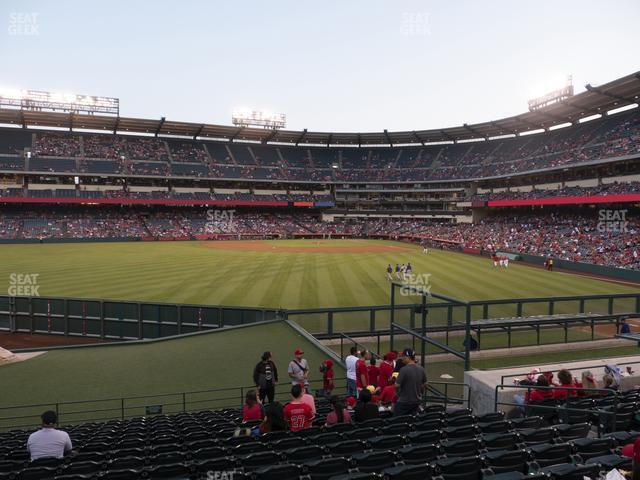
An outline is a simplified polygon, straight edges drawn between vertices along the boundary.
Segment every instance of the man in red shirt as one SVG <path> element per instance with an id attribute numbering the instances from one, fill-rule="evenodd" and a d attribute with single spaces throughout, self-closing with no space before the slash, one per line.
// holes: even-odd
<path id="1" fill-rule="evenodd" d="M 291 392 L 292 400 L 284 407 L 284 414 L 285 420 L 290 427 L 291 431 L 296 431 L 311 427 L 314 415 L 311 407 L 302 401 L 302 395 L 303 391 L 300 384 L 297 384 L 292 387 Z"/>
<path id="2" fill-rule="evenodd" d="M 369 385 L 368 371 L 367 368 L 367 362 L 370 358 L 370 354 L 368 350 L 364 349 L 360 352 L 361 358 L 356 361 L 356 385 L 358 392 Z"/>
<path id="3" fill-rule="evenodd" d="M 367 369 L 368 373 L 368 379 L 371 385 L 377 388 L 379 377 L 379 368 L 376 364 L 376 359 L 372 357 L 369 362 Z"/>
<path id="4" fill-rule="evenodd" d="M 383 389 L 389 384 L 389 380 L 393 373 L 393 355 L 390 353 L 385 354 L 383 362 L 380 364 L 379 369 L 378 382 L 377 386 Z"/>

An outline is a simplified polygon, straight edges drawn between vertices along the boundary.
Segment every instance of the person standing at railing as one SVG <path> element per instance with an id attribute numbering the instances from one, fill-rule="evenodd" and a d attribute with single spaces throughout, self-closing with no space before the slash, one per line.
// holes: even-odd
<path id="1" fill-rule="evenodd" d="M 294 353 L 294 359 L 289 363 L 288 370 L 288 374 L 292 381 L 292 385 L 299 385 L 306 391 L 308 391 L 309 385 L 308 377 L 309 373 L 309 366 L 307 360 L 302 357 L 304 353 L 301 348 L 297 348 Z"/>
<path id="2" fill-rule="evenodd" d="M 358 355 L 357 346 L 352 346 L 350 350 L 350 355 L 347 356 L 345 360 L 346 367 L 347 385 L 347 396 L 357 397 L 356 365 L 358 360 L 357 353 Z"/>
<path id="3" fill-rule="evenodd" d="M 278 374 L 276 366 L 272 359 L 271 352 L 268 351 L 263 353 L 261 360 L 254 369 L 253 376 L 254 383 L 258 391 L 260 401 L 264 402 L 267 398 L 269 403 L 273 403 L 275 394 L 275 387 L 278 382 Z"/>
<path id="4" fill-rule="evenodd" d="M 404 365 L 399 372 L 395 384 L 398 391 L 398 399 L 395 406 L 394 413 L 395 416 L 408 415 L 414 415 L 419 411 L 424 393 L 427 385 L 427 379 L 425 369 L 416 364 L 415 351 L 410 348 L 406 348 L 402 353 L 401 357 Z"/>
<path id="5" fill-rule="evenodd" d="M 358 359 L 355 366 L 356 372 L 356 385 L 358 394 L 369 385 L 369 379 L 368 374 L 367 363 L 370 359 L 370 352 L 364 348 L 360 353 L 360 359 Z"/>

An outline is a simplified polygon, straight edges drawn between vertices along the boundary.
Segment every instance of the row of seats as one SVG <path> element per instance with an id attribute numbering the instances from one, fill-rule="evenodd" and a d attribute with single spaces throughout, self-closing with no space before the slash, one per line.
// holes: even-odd
<path id="1" fill-rule="evenodd" d="M 327 479 L 337 475 L 347 475 L 351 478 L 383 474 L 387 478 L 426 478 L 441 476 L 446 480 L 483 480 L 498 475 L 522 475 L 565 476 L 608 468 L 612 465 L 626 465 L 618 449 L 640 434 L 636 432 L 617 432 L 593 439 L 592 423 L 567 423 L 548 426 L 540 415 L 508 420 L 499 412 L 478 416 L 464 408 L 446 411 L 439 405 L 432 405 L 419 415 L 394 417 L 384 412 L 383 417 L 356 424 L 320 425 L 294 432 L 271 432 L 258 438 L 236 434 L 258 422 L 242 423 L 240 409 L 195 412 L 67 426 L 78 454 L 61 460 L 45 459 L 29 463 L 24 444 L 31 431 L 0 432 L 0 479 L 23 480 L 50 478 L 65 480 L 148 478 L 207 478 L 207 473 L 235 471 L 234 478 L 277 479 L 319 478 Z M 319 422 L 331 410 L 327 401 L 319 400 L 317 408 Z M 619 408 L 620 404 L 602 408 Z"/>
<path id="2" fill-rule="evenodd" d="M 508 475 L 512 478 L 521 478 L 525 475 L 563 473 L 557 478 L 572 478 L 573 470 L 567 466 L 572 465 L 584 473 L 582 466 L 589 465 L 592 473 L 613 468 L 630 468 L 630 460 L 622 457 L 611 448 L 614 442 L 609 439 L 596 439 L 604 442 L 600 450 L 592 449 L 584 456 L 576 452 L 576 444 L 542 444 L 523 449 L 491 451 L 478 454 L 471 452 L 458 456 L 443 455 L 443 451 L 432 445 L 409 446 L 395 450 L 361 450 L 326 456 L 324 452 L 300 451 L 289 454 L 285 452 L 263 452 L 240 456 L 227 456 L 202 460 L 190 460 L 176 453 L 146 462 L 139 458 L 134 457 L 101 464 L 96 461 L 88 461 L 66 465 L 42 462 L 18 473 L 0 473 L 0 479 L 17 480 L 31 480 L 46 478 L 65 480 L 157 478 L 206 478 L 207 472 L 237 472 L 239 478 L 291 480 L 306 476 L 313 480 L 325 480 L 341 474 L 354 474 L 383 472 L 385 478 L 407 479 L 440 476 L 445 480 L 487 480 L 497 475 Z"/>

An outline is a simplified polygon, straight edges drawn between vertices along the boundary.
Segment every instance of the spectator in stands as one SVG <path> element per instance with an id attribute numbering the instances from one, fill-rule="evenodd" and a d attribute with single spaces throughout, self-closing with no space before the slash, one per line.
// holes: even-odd
<path id="1" fill-rule="evenodd" d="M 334 376 L 333 365 L 333 361 L 327 358 L 322 364 L 320 369 L 323 375 L 323 387 L 322 394 L 329 399 L 335 387 L 333 380 Z"/>
<path id="2" fill-rule="evenodd" d="M 617 391 L 618 387 L 615 383 L 614 378 L 613 376 L 609 374 L 605 374 L 603 377 L 603 388 L 608 390 Z"/>
<path id="3" fill-rule="evenodd" d="M 417 413 L 421 407 L 423 394 L 427 384 L 427 378 L 424 368 L 416 364 L 415 354 L 414 350 L 410 348 L 406 348 L 402 353 L 402 359 L 404 364 L 399 373 L 395 384 L 398 391 L 398 399 L 394 411 L 394 415 L 398 416 L 403 415 L 412 415 Z"/>
<path id="4" fill-rule="evenodd" d="M 265 406 L 265 416 L 263 421 L 260 426 L 253 430 L 252 434 L 257 435 L 278 431 L 285 431 L 289 429 L 286 420 L 285 422 L 284 410 L 282 406 L 279 402 L 273 402 Z"/>
<path id="5" fill-rule="evenodd" d="M 313 413 L 310 406 L 302 401 L 303 390 L 302 385 L 298 383 L 292 386 L 291 391 L 291 401 L 284 407 L 284 417 L 291 430 L 294 431 L 305 429 L 311 427 L 313 419 Z"/>
<path id="6" fill-rule="evenodd" d="M 360 353 L 360 357 L 357 361 L 355 366 L 356 372 L 356 385 L 358 393 L 359 393 L 369 385 L 369 380 L 368 376 L 367 363 L 370 358 L 370 352 L 364 348 Z"/>
<path id="7" fill-rule="evenodd" d="M 275 390 L 278 380 L 278 375 L 277 368 L 274 362 L 273 363 L 271 352 L 268 351 L 263 353 L 261 360 L 254 369 L 253 377 L 254 383 L 258 389 L 260 401 L 264 402 L 266 397 L 271 404 L 274 400 Z"/>
<path id="8" fill-rule="evenodd" d="M 355 396 L 347 396 L 345 401 L 347 410 L 351 413 L 354 412 L 355 407 L 357 403 Z"/>
<path id="9" fill-rule="evenodd" d="M 330 403 L 333 410 L 327 414 L 326 421 L 326 425 L 328 426 L 341 423 L 351 423 L 351 416 L 349 412 L 345 407 L 341 399 L 337 396 L 332 396 L 330 399 Z"/>
<path id="10" fill-rule="evenodd" d="M 536 381 L 536 387 L 540 388 L 530 389 L 523 395 L 518 394 L 514 395 L 514 402 L 517 404 L 521 414 L 525 414 L 525 404 L 537 403 L 553 398 L 553 390 L 544 387 L 550 387 L 548 379 L 545 375 L 539 374 Z"/>
<path id="11" fill-rule="evenodd" d="M 381 390 L 390 384 L 390 379 L 393 373 L 393 362 L 391 354 L 387 353 L 384 357 L 379 367 L 378 383 L 377 384 Z"/>
<path id="12" fill-rule="evenodd" d="M 304 353 L 301 348 L 297 348 L 294 353 L 294 359 L 289 363 L 288 370 L 288 374 L 292 381 L 292 385 L 301 384 L 307 391 L 309 384 L 308 378 L 309 372 L 309 366 L 307 360 L 302 357 Z"/>
<path id="13" fill-rule="evenodd" d="M 382 388 L 378 387 L 378 392 L 380 400 L 380 406 L 387 408 L 393 408 L 397 402 L 398 398 L 395 382 L 399 374 L 398 372 L 392 372 L 389 380 L 387 385 Z"/>
<path id="14" fill-rule="evenodd" d="M 611 387 L 612 390 L 617 390 L 620 388 L 621 380 L 621 373 L 620 369 L 617 365 L 613 364 L 605 365 L 604 370 L 605 376 L 607 375 L 611 376 L 612 380 Z"/>
<path id="15" fill-rule="evenodd" d="M 378 387 L 379 371 L 380 371 L 375 358 L 372 357 L 370 360 L 370 363 L 367 368 L 369 383 L 375 387 Z"/>
<path id="16" fill-rule="evenodd" d="M 57 421 L 57 414 L 53 411 L 46 411 L 41 416 L 42 424 L 42 428 L 29 436 L 27 443 L 27 450 L 32 461 L 42 458 L 62 458 L 73 450 L 72 443 L 68 433 L 61 430 L 56 429 Z"/>
<path id="17" fill-rule="evenodd" d="M 367 388 L 361 390 L 355 407 L 354 409 L 355 419 L 358 423 L 369 419 L 378 418 L 379 414 L 378 406 L 371 402 L 372 398 L 371 392 Z"/>
<path id="18" fill-rule="evenodd" d="M 312 414 L 315 419 L 316 414 L 316 410 L 315 399 L 311 394 L 303 390 L 301 401 L 306 404 L 312 409 Z"/>
<path id="19" fill-rule="evenodd" d="M 619 333 L 622 334 L 630 334 L 631 332 L 630 325 L 626 322 L 626 317 L 622 317 L 620 321 Z"/>
<path id="20" fill-rule="evenodd" d="M 243 422 L 255 420 L 259 420 L 264 418 L 264 413 L 262 405 L 259 400 L 255 390 L 249 390 L 246 394 L 245 399 L 245 403 L 243 407 Z"/>
<path id="21" fill-rule="evenodd" d="M 576 397 L 578 393 L 576 389 L 566 390 L 562 390 L 565 388 L 577 387 L 577 380 L 574 379 L 570 371 L 566 369 L 561 369 L 558 374 L 559 387 L 564 388 L 562 389 L 558 389 L 553 391 L 553 395 L 555 399 L 565 400 L 569 397 Z"/>
<path id="22" fill-rule="evenodd" d="M 346 367 L 347 383 L 347 395 L 353 397 L 357 396 L 356 364 L 358 360 L 358 354 L 357 347 L 353 346 L 350 350 L 350 355 L 347 356 L 345 360 Z"/>
<path id="23" fill-rule="evenodd" d="M 587 370 L 582 372 L 581 377 L 581 382 L 582 388 L 596 389 L 597 387 L 594 377 L 591 371 Z M 595 394 L 597 392 L 579 392 L 579 395 L 584 396 L 590 396 Z"/>

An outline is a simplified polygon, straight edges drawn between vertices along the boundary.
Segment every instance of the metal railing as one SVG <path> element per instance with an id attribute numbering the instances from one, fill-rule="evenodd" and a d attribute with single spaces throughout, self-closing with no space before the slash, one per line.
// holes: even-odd
<path id="1" fill-rule="evenodd" d="M 159 414 L 174 414 L 195 411 L 231 408 L 239 408 L 244 404 L 246 392 L 257 389 L 254 385 L 236 387 L 147 395 L 46 403 L 16 406 L 0 407 L 0 430 L 36 428 L 40 422 L 40 415 L 47 410 L 52 410 L 57 413 L 60 425 L 106 421 L 118 419 L 122 420 Z M 429 382 L 429 394 L 425 395 L 425 401 L 431 403 L 442 403 L 446 406 L 456 404 L 469 404 L 469 386 L 463 383 Z M 291 383 L 286 382 L 276 386 L 276 395 L 288 400 Z M 346 378 L 333 379 L 336 386 L 335 394 L 346 392 Z M 450 395 L 452 389 L 461 387 L 467 390 L 467 394 L 460 397 Z M 322 387 L 322 380 L 311 380 L 310 387 L 317 386 Z"/>
<path id="2" fill-rule="evenodd" d="M 126 301 L 56 297 L 21 297 L 0 295 L 0 331 L 43 333 L 114 339 L 132 339 L 155 338 L 288 317 L 319 338 L 329 338 L 340 331 L 350 335 L 376 332 L 388 327 L 388 317 L 393 314 L 397 322 L 415 330 L 420 304 L 402 304 L 284 310 L 284 309 Z M 568 314 L 583 315 L 595 314 L 608 315 L 640 313 L 640 294 L 623 294 L 489 300 L 463 302 L 444 296 L 431 293 L 427 307 L 429 311 L 429 329 L 441 328 L 447 337 L 450 331 L 465 330 L 467 322 L 492 318 L 521 317 L 540 315 Z"/>

